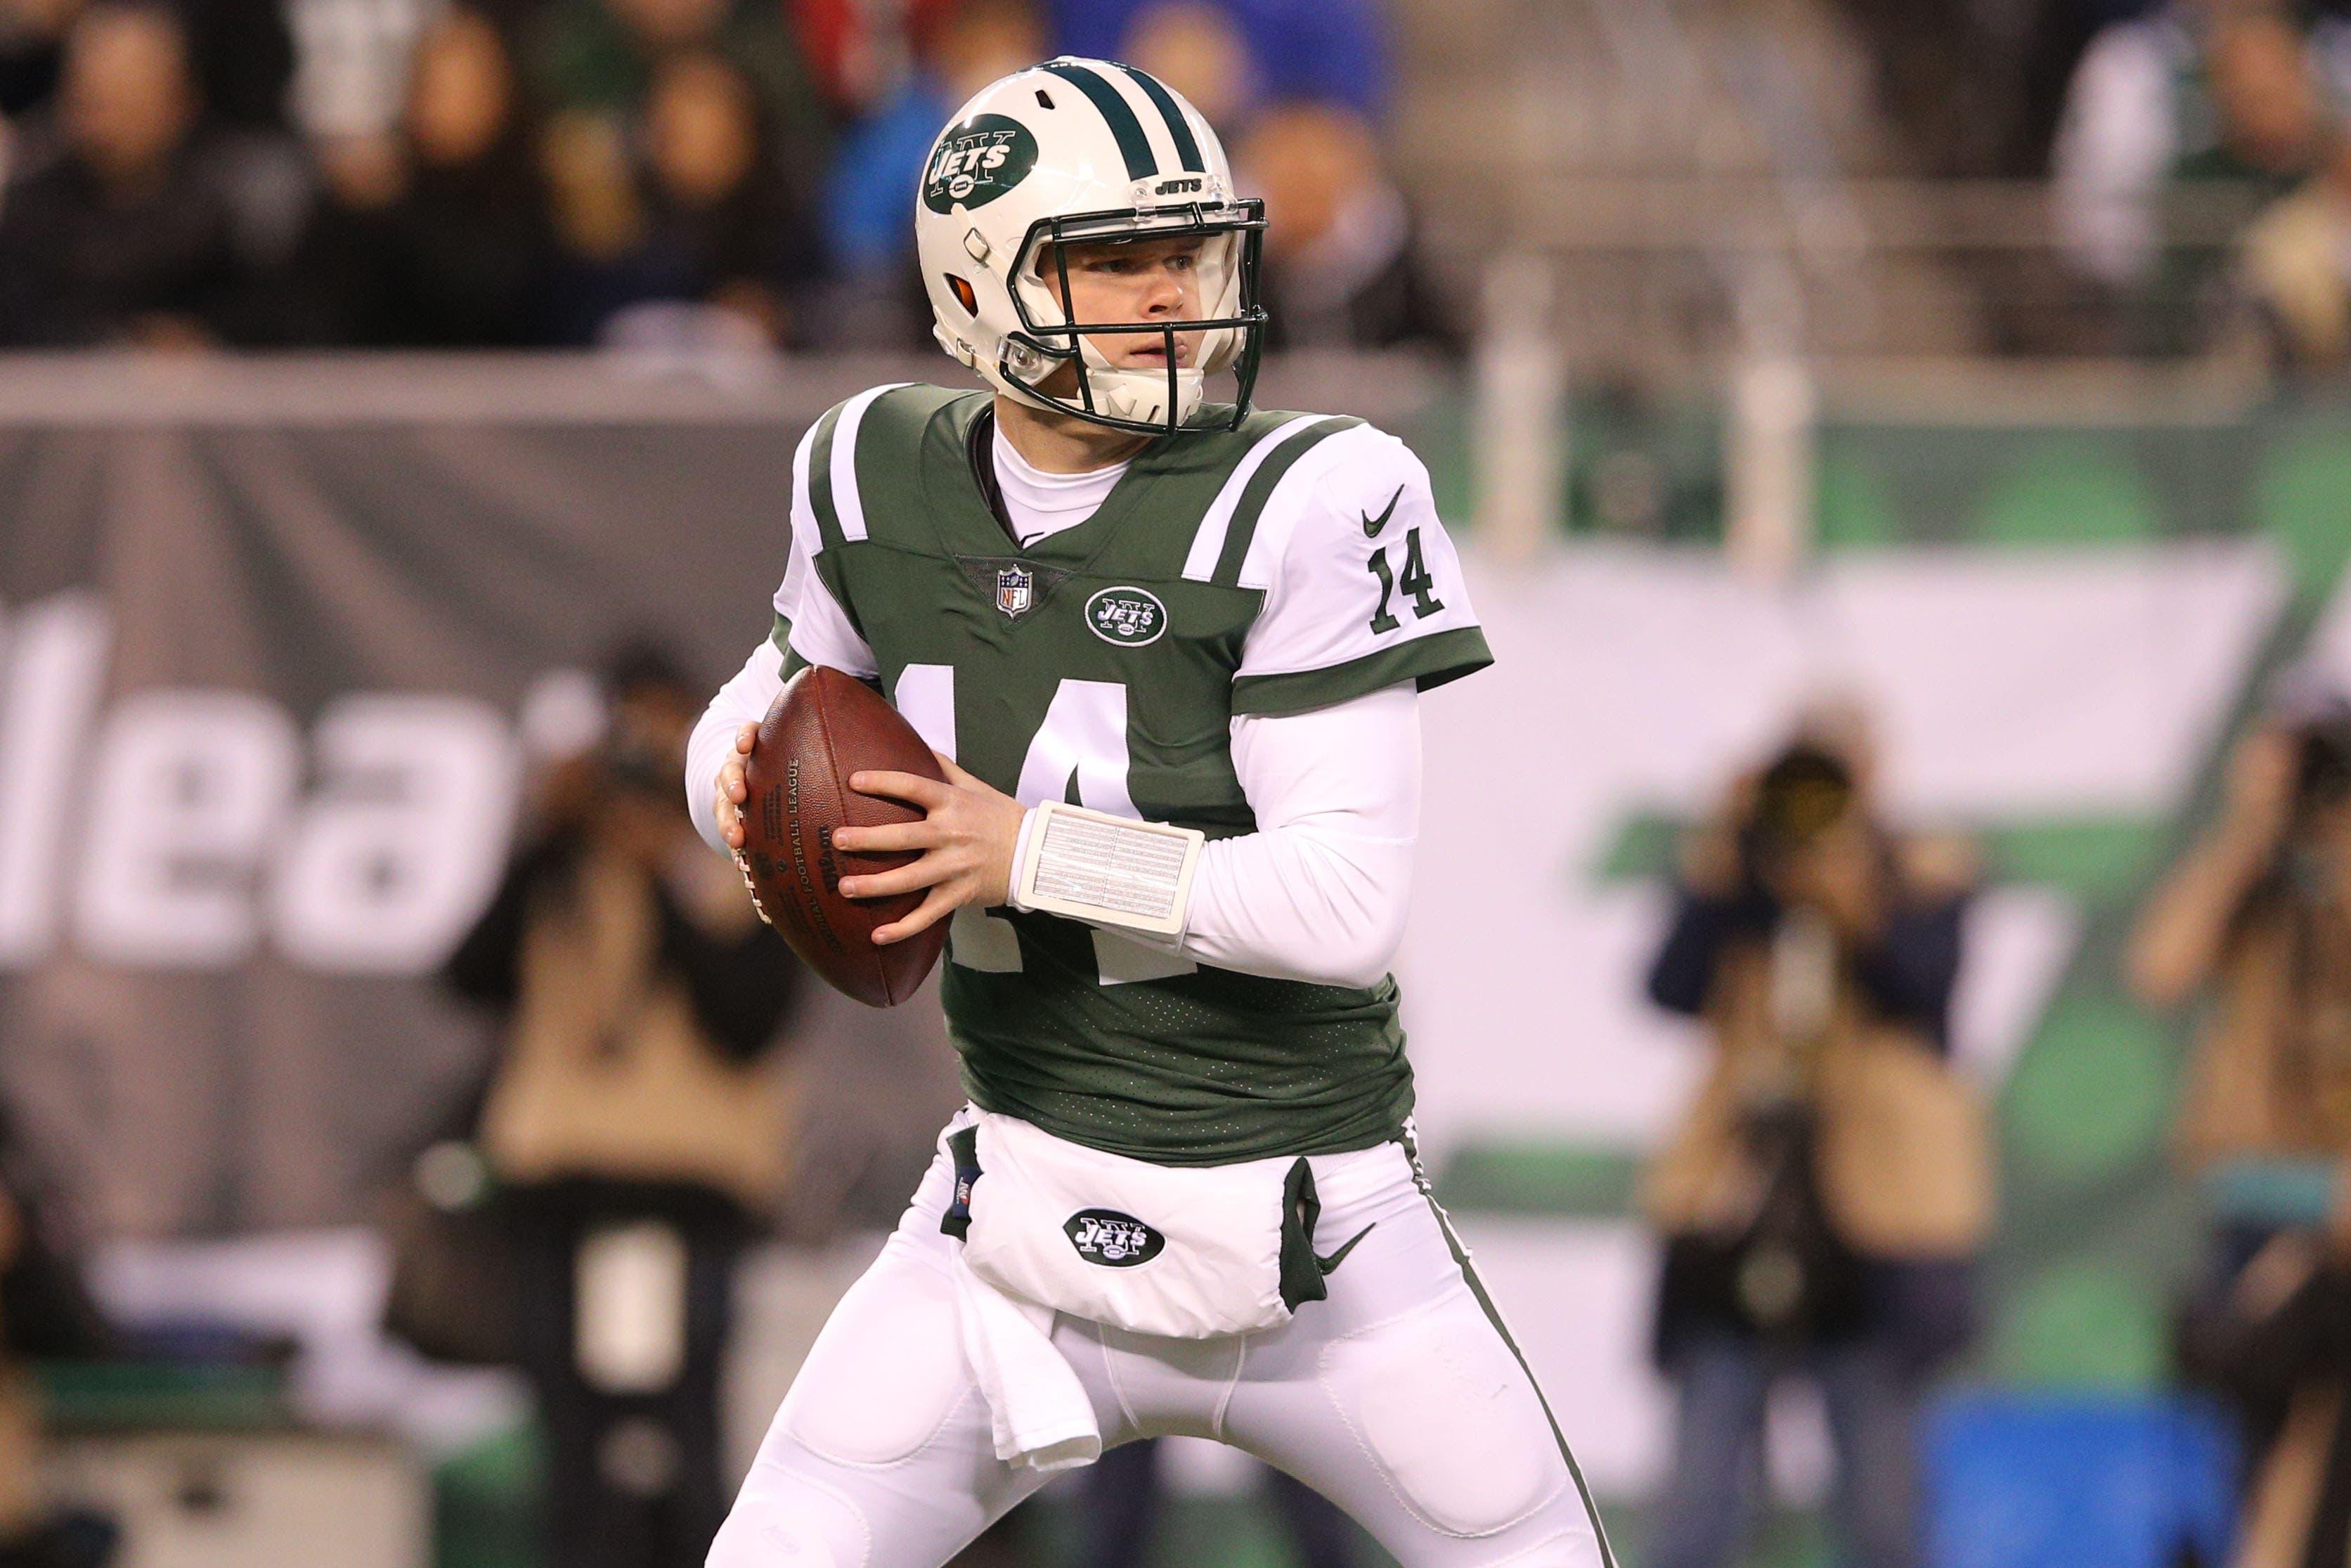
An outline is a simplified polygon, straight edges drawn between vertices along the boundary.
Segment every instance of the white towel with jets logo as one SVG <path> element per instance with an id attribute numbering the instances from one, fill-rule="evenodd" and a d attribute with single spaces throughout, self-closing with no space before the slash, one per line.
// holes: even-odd
<path id="1" fill-rule="evenodd" d="M 1289 1322 L 1293 1311 L 1282 1287 L 1285 1236 L 1290 1239 L 1292 1272 L 1311 1269 L 1312 1189 L 1302 1161 L 1290 1155 L 1214 1167 L 1166 1167 L 1082 1147 L 1015 1118 L 972 1110 L 947 1129 L 941 1145 L 958 1170 L 956 1201 L 943 1228 L 963 1239 L 955 1270 L 965 1351 L 993 1413 L 998 1458 L 1046 1470 L 1086 1463 L 1099 1456 L 1100 1440 L 1090 1403 L 1049 1337 L 1056 1312 L 1153 1336 L 1199 1339 L 1260 1331 Z M 1321 1296 L 1316 1271 L 1308 1289 L 1291 1295 Z"/>

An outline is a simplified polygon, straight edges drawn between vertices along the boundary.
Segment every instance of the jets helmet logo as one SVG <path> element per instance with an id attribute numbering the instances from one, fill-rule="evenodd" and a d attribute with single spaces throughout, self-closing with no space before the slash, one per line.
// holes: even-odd
<path id="1" fill-rule="evenodd" d="M 1079 1255 L 1088 1262 L 1109 1268 L 1133 1268 L 1148 1261 L 1164 1250 L 1165 1238 L 1151 1226 L 1124 1213 L 1092 1207 L 1074 1214 L 1063 1228 Z"/>
<path id="2" fill-rule="evenodd" d="M 1034 168 L 1039 150 L 1032 133 L 1018 120 L 998 114 L 977 114 L 949 127 L 934 150 L 924 178 L 921 198 L 932 212 L 946 214 L 959 207 L 968 210 L 983 206 L 1014 188 Z"/>

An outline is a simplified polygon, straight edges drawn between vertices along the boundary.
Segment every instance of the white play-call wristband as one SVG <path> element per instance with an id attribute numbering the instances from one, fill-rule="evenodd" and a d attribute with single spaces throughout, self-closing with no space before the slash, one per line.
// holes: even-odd
<path id="1" fill-rule="evenodd" d="M 1098 925 L 1165 936 L 1178 936 L 1184 931 L 1193 877 L 1206 836 L 1200 831 L 1133 820 L 1048 800 L 1031 809 L 1016 857 L 1013 901 L 1017 907 L 1067 916 Z"/>

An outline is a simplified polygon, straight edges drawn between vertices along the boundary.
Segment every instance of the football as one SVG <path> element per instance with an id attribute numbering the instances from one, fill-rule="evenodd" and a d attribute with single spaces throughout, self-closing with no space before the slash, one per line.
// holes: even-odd
<path id="1" fill-rule="evenodd" d="M 835 850 L 832 834 L 841 826 L 871 827 L 921 820 L 924 813 L 907 803 L 852 791 L 847 779 L 861 770 L 896 770 L 945 780 L 934 754 L 905 719 L 867 685 L 838 669 L 819 665 L 803 669 L 786 685 L 762 723 L 746 768 L 745 842 L 738 858 L 758 910 L 809 967 L 836 988 L 871 1007 L 894 1006 L 914 994 L 941 956 L 948 925 L 944 920 L 914 937 L 883 947 L 872 942 L 873 930 L 913 913 L 924 899 L 921 890 L 888 898 L 850 900 L 838 891 L 841 876 L 879 873 L 914 861 L 914 852 L 856 854 Z"/>

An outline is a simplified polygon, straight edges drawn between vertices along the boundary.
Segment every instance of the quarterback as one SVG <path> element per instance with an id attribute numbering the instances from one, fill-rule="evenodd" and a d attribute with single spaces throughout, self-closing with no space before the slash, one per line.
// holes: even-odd
<path id="1" fill-rule="evenodd" d="M 847 896 L 925 893 L 883 943 L 950 921 L 941 996 L 969 1098 L 880 1259 L 838 1305 L 783 1404 L 709 1559 L 713 1568 L 936 1568 L 1053 1473 L 1146 1435 L 1197 1435 L 1244 1448 L 1331 1497 L 1409 1568 L 1603 1568 L 1609 1553 L 1566 1444 L 1418 1169 L 1392 957 L 1402 933 L 1419 801 L 1417 694 L 1490 662 L 1421 464 L 1397 441 L 1357 420 L 1253 410 L 1262 203 L 1238 197 L 1219 141 L 1197 111 L 1152 77 L 1112 62 L 1062 58 L 1005 78 L 974 98 L 938 138 L 914 198 L 919 257 L 943 347 L 990 389 L 881 386 L 825 413 L 796 451 L 789 547 L 772 634 L 714 700 L 690 747 L 686 789 L 706 838 L 737 849 L 754 727 L 794 670 L 826 664 L 873 683 L 946 761 L 946 780 L 861 773 L 852 787 L 916 805 L 920 822 L 838 831 L 842 849 L 918 851 L 904 868 L 841 880 Z M 1207 402 L 1207 378 L 1227 371 L 1235 400 Z"/>

